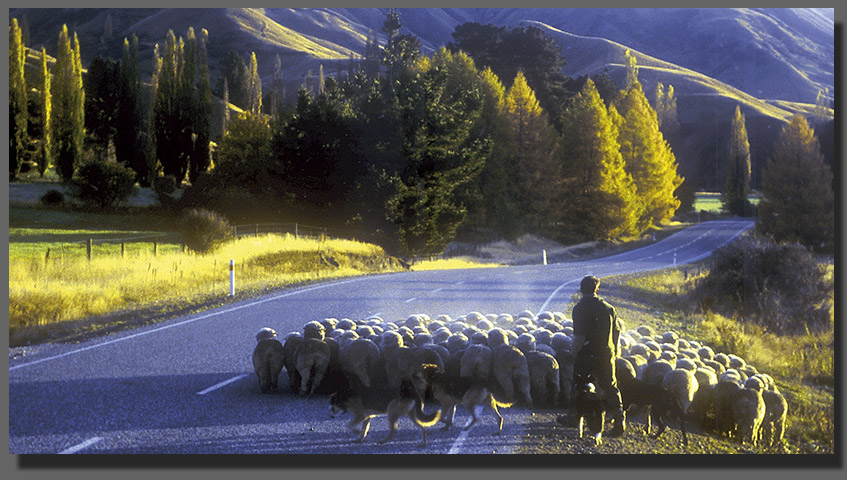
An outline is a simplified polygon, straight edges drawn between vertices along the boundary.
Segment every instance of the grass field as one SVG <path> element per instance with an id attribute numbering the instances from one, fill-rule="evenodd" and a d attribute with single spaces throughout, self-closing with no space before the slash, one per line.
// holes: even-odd
<path id="1" fill-rule="evenodd" d="M 700 211 L 713 213 L 717 214 L 724 213 L 720 193 L 708 192 L 697 192 L 695 194 L 694 211 Z M 757 205 L 760 199 L 758 195 L 751 195 L 747 198 L 755 205 Z"/>

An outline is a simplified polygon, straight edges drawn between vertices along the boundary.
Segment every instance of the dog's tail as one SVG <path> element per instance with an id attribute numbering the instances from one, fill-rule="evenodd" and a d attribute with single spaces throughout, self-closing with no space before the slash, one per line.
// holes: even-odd
<path id="1" fill-rule="evenodd" d="M 441 419 L 441 409 L 436 410 L 430 414 L 426 414 L 423 410 L 423 403 L 418 399 L 416 399 L 414 409 L 415 423 L 422 427 L 432 427 Z"/>

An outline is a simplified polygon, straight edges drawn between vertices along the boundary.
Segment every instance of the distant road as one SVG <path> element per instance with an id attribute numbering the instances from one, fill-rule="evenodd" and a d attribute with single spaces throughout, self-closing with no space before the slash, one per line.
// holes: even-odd
<path id="1" fill-rule="evenodd" d="M 273 326 L 281 337 L 290 331 L 300 331 L 305 322 L 329 317 L 359 319 L 378 314 L 387 321 L 403 320 L 412 313 L 460 315 L 473 311 L 492 313 L 564 309 L 576 291 L 578 282 L 585 274 L 604 276 L 653 270 L 699 261 L 753 226 L 750 220 L 728 220 L 701 223 L 641 249 L 589 261 L 545 265 L 445 271 L 408 272 L 353 278 L 284 291 L 186 317 L 77 344 L 50 344 L 32 347 L 9 361 L 9 442 L 11 454 L 96 453 L 204 454 L 255 453 L 313 454 L 318 453 L 418 453 L 419 431 L 404 419 L 394 440 L 382 446 L 377 443 L 388 429 L 384 418 L 373 420 L 370 433 L 362 444 L 353 443 L 354 435 L 346 430 L 347 415 L 329 418 L 327 397 L 302 398 L 289 393 L 262 395 L 258 390 L 250 359 L 257 331 L 264 326 Z M 448 430 L 430 429 L 426 453 L 509 453 L 520 443 L 522 430 L 532 414 L 527 409 L 506 409 L 503 435 L 492 437 L 496 425 L 489 414 L 464 435 L 459 425 Z M 460 410 L 455 423 L 462 426 L 466 419 Z"/>

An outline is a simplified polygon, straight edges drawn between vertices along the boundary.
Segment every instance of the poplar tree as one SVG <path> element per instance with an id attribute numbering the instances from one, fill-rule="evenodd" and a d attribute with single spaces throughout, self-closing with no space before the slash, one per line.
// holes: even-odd
<path id="1" fill-rule="evenodd" d="M 824 162 L 819 143 L 804 116 L 797 114 L 781 131 L 763 174 L 762 187 L 762 199 L 758 206 L 759 221 L 757 227 L 760 233 L 770 236 L 778 242 L 799 242 L 817 251 L 830 252 L 834 247 L 834 196 L 832 188 L 832 173 Z"/>
<path id="2" fill-rule="evenodd" d="M 182 58 L 184 44 L 182 40 L 178 41 L 173 31 L 167 33 L 165 45 L 161 55 L 161 66 L 158 73 L 158 83 L 156 91 L 156 99 L 153 112 L 154 118 L 154 130 L 156 149 L 156 157 L 160 163 L 164 176 L 173 175 L 178 183 L 182 181 L 180 172 L 184 173 L 182 162 L 184 158 L 180 136 L 183 128 L 183 119 L 181 111 L 180 93 Z"/>
<path id="3" fill-rule="evenodd" d="M 746 129 L 745 118 L 741 111 L 740 106 L 736 106 L 732 122 L 729 147 L 727 179 L 725 189 L 722 195 L 722 202 L 725 210 L 736 215 L 743 216 L 747 215 L 748 196 L 750 189 L 751 168 L 750 147 Z"/>
<path id="4" fill-rule="evenodd" d="M 653 225 L 657 225 L 670 219 L 675 213 L 680 204 L 674 193 L 683 180 L 677 173 L 677 163 L 674 155 L 659 129 L 657 116 L 643 92 L 641 84 L 636 80 L 629 89 L 622 93 L 613 104 L 620 115 L 618 119 L 618 140 L 627 170 L 634 180 L 638 197 L 642 204 L 642 213 L 638 223 L 638 231 L 642 232 Z"/>
<path id="5" fill-rule="evenodd" d="M 258 73 L 258 67 L 256 53 L 252 51 L 248 71 L 247 96 L 247 110 L 253 114 L 258 115 L 262 113 L 262 87 L 261 80 Z M 323 71 L 321 65 L 321 75 Z"/>
<path id="6" fill-rule="evenodd" d="M 38 170 L 41 177 L 43 177 L 50 165 L 52 160 L 52 130 L 51 117 L 52 107 L 51 84 L 52 76 L 48 67 L 46 51 L 42 46 L 40 61 L 39 81 L 41 116 L 41 129 L 40 158 L 38 166 Z"/>
<path id="7" fill-rule="evenodd" d="M 207 29 L 202 29 L 197 44 L 197 86 L 194 122 L 193 128 L 196 136 L 193 142 L 193 148 L 189 173 L 189 179 L 193 184 L 200 174 L 208 170 L 210 163 L 211 119 L 212 111 L 212 99 L 210 75 L 208 65 L 208 56 L 207 49 L 208 33 Z"/>
<path id="8" fill-rule="evenodd" d="M 588 79 L 580 92 L 572 99 L 563 116 L 563 136 L 559 155 L 564 174 L 561 188 L 557 197 L 560 214 L 558 218 L 568 236 L 575 240 L 589 239 L 593 240 L 625 237 L 635 233 L 641 207 L 636 197 L 635 185 L 631 175 L 627 172 L 617 139 L 618 133 L 614 118 L 619 116 L 613 106 L 608 111 L 592 80 Z"/>
<path id="9" fill-rule="evenodd" d="M 23 43 L 21 29 L 16 18 L 13 18 L 9 30 L 9 124 L 10 128 L 9 145 L 9 169 L 10 180 L 14 180 L 20 172 L 26 145 L 28 141 L 27 129 L 28 121 L 28 105 L 27 86 L 24 73 L 26 54 L 26 49 Z"/>
<path id="10" fill-rule="evenodd" d="M 529 86 L 523 74 L 519 70 L 505 98 L 505 110 L 514 140 L 512 156 L 514 162 L 511 168 L 517 191 L 513 191 L 513 198 L 519 199 L 519 209 L 531 228 L 535 229 L 549 222 L 556 207 L 552 199 L 561 173 L 552 157 L 555 146 L 555 134 L 533 91 Z"/>
<path id="11" fill-rule="evenodd" d="M 55 151 L 54 156 L 60 173 L 63 179 L 67 181 L 71 180 L 77 167 L 81 163 L 84 134 L 84 110 L 85 96 L 82 79 L 82 71 L 78 38 L 75 33 L 72 45 L 67 27 L 63 25 L 59 38 L 55 64 L 54 68 L 52 124 Z"/>
<path id="12" fill-rule="evenodd" d="M 680 127 L 678 119 L 677 104 L 674 87 L 669 84 L 666 89 L 662 82 L 657 82 L 656 89 L 656 104 L 655 109 L 657 116 L 659 128 L 665 137 L 670 137 L 677 134 Z"/>
<path id="13" fill-rule="evenodd" d="M 114 142 L 116 160 L 136 172 L 136 180 L 144 184 L 150 174 L 143 151 L 142 138 L 142 122 L 139 103 L 140 83 L 140 76 L 138 64 L 138 38 L 134 34 L 130 39 L 124 38 L 119 74 L 119 101 Z"/>

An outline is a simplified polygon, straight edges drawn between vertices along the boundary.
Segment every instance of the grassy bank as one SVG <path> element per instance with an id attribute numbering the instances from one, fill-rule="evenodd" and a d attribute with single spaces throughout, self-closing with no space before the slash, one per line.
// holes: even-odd
<path id="1" fill-rule="evenodd" d="M 699 340 L 712 347 L 716 352 L 735 353 L 762 372 L 772 375 L 789 404 L 786 434 L 788 451 L 792 453 L 832 453 L 834 446 L 834 335 L 832 331 L 797 335 L 777 335 L 764 330 L 760 327 L 693 308 L 691 294 L 698 276 L 706 273 L 704 268 L 689 267 L 685 269 L 667 270 L 648 274 L 628 275 L 609 278 L 601 285 L 602 295 L 616 306 L 628 329 L 644 324 L 652 327 L 659 333 L 674 329 L 684 338 Z"/>
<path id="2" fill-rule="evenodd" d="M 242 295 L 260 293 L 267 290 L 319 280 L 395 270 L 401 267 L 376 246 L 348 240 L 330 240 L 323 242 L 289 236 L 270 235 L 244 238 L 227 244 L 214 254 L 202 255 L 181 252 L 177 249 L 160 249 L 156 257 L 149 251 L 138 251 L 121 258 L 120 254 L 96 255 L 89 262 L 84 254 L 56 256 L 45 262 L 43 256 L 32 254 L 34 244 L 37 253 L 50 242 L 10 242 L 9 317 L 10 346 L 42 339 L 61 327 L 84 319 L 102 317 L 103 324 L 86 325 L 85 329 L 109 328 L 109 315 L 115 312 L 153 308 L 158 312 L 181 311 L 192 305 L 201 305 L 229 296 L 229 261 L 234 259 L 237 292 Z M 18 235 L 52 236 L 59 235 L 54 231 L 48 233 L 26 231 Z"/>

